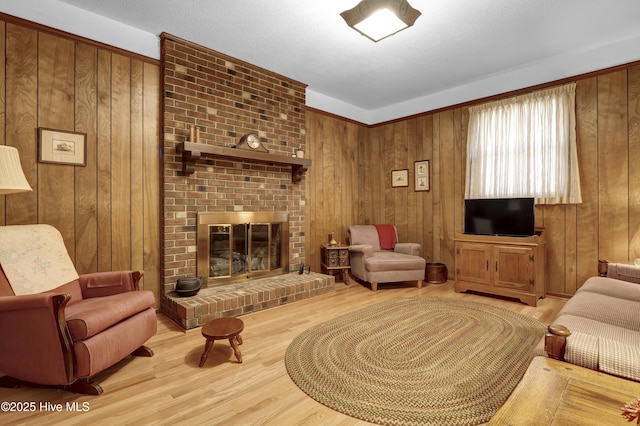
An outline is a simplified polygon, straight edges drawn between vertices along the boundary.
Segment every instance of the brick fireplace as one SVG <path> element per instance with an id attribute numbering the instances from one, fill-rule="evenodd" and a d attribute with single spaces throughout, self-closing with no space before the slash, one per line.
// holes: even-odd
<path id="1" fill-rule="evenodd" d="M 256 161 L 238 156 L 203 156 L 192 164 L 193 173 L 183 173 L 183 158 L 180 148 L 191 140 L 191 127 L 196 128 L 200 138 L 199 144 L 227 148 L 233 148 L 244 134 L 256 133 L 271 155 L 280 158 L 291 157 L 296 150 L 305 150 L 305 84 L 293 80 L 168 34 L 161 34 L 163 96 L 163 265 L 163 284 L 165 296 L 172 292 L 179 278 L 197 276 L 197 218 L 200 213 L 247 212 L 271 213 L 284 211 L 288 216 L 288 256 L 285 273 L 298 270 L 300 263 L 305 262 L 305 202 L 306 182 L 304 177 L 295 184 L 292 179 L 292 166 L 280 162 Z M 169 301 L 164 301 L 162 309 L 174 309 Z"/>

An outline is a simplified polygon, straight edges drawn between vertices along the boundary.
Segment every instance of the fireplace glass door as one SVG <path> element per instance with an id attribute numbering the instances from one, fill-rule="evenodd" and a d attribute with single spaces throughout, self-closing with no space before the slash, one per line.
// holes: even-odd
<path id="1" fill-rule="evenodd" d="M 251 255 L 247 263 L 249 272 L 258 271 L 267 271 L 281 267 L 280 250 L 281 241 L 280 237 L 281 224 L 277 223 L 271 224 L 249 224 L 249 244 L 246 252 Z"/>
<path id="2" fill-rule="evenodd" d="M 287 222 L 276 222 L 212 223 L 201 223 L 223 218 L 214 217 L 204 219 L 199 217 L 198 234 L 198 275 L 203 275 L 207 277 L 208 286 L 219 285 L 231 281 L 236 281 L 281 273 L 285 273 L 288 263 L 288 245 L 285 241 Z M 265 219 L 261 217 L 254 219 Z"/>

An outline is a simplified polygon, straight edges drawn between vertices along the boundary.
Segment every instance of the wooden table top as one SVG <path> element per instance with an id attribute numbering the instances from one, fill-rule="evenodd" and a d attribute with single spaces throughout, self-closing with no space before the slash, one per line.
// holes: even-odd
<path id="1" fill-rule="evenodd" d="M 505 403 L 488 424 L 495 425 L 620 425 L 630 424 L 621 415 L 622 407 L 640 396 L 640 383 L 591 370 L 564 362 L 539 356 L 534 358 L 520 383 Z"/>

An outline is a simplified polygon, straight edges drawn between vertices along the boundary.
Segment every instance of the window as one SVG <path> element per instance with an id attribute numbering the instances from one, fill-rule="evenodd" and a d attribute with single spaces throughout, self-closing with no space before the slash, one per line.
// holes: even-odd
<path id="1" fill-rule="evenodd" d="M 465 199 L 488 198 L 534 197 L 537 204 L 581 203 L 576 142 L 575 119 L 575 83 L 556 88 L 537 92 L 526 95 L 476 106 L 469 109 L 470 113 L 467 146 L 467 159 Z"/>

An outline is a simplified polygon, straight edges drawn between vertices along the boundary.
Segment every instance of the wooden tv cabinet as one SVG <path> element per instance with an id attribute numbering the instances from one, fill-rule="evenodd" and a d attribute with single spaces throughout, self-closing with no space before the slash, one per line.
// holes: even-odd
<path id="1" fill-rule="evenodd" d="M 537 229 L 535 235 L 528 237 L 490 236 L 455 233 L 455 292 L 464 292 L 469 290 L 496 295 L 515 298 L 531 306 L 536 306 L 539 298 L 545 297 L 546 249 L 544 229 Z"/>

